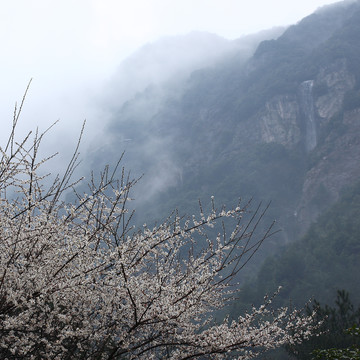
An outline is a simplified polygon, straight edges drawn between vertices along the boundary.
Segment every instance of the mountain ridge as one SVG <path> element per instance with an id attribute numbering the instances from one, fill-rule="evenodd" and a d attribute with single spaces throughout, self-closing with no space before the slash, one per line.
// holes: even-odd
<path id="1" fill-rule="evenodd" d="M 360 126 L 360 24 L 360 1 L 343 2 L 321 9 L 289 28 L 276 39 L 261 42 L 252 56 L 244 59 L 240 53 L 234 53 L 207 67 L 195 69 L 179 82 L 175 81 L 150 85 L 123 104 L 120 100 L 114 108 L 109 126 L 112 141 L 97 154 L 94 162 L 100 163 L 116 157 L 126 148 L 125 167 L 134 169 L 135 175 L 145 174 L 135 195 L 139 224 L 144 219 L 156 220 L 165 217 L 174 207 L 191 214 L 197 209 L 197 198 L 208 200 L 212 194 L 221 202 L 232 204 L 239 196 L 265 202 L 272 201 L 266 220 L 277 219 L 279 226 L 283 230 L 279 236 L 264 247 L 262 259 L 285 244 L 299 239 L 319 216 L 338 200 L 343 189 L 355 183 L 360 177 Z"/>

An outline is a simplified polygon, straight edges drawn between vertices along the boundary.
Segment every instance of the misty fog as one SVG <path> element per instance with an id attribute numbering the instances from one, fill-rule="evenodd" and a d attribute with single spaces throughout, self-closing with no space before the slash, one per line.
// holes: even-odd
<path id="1" fill-rule="evenodd" d="M 251 55 L 260 40 L 278 36 L 283 29 L 275 28 L 269 32 L 257 33 L 262 29 L 272 26 L 289 24 L 327 1 L 291 4 L 292 14 L 286 4 L 271 7 L 265 2 L 242 4 L 233 1 L 226 8 L 222 2 L 214 1 L 207 5 L 195 2 L 168 3 L 157 1 L 151 3 L 135 1 L 125 6 L 112 1 L 87 1 L 52 3 L 42 0 L 26 1 L 18 0 L 3 5 L 0 17 L 0 37 L 2 44 L 2 84 L 0 88 L 0 114 L 2 119 L 1 144 L 5 142 L 11 127 L 15 102 L 20 103 L 28 82 L 33 79 L 24 105 L 17 132 L 17 140 L 38 127 L 40 133 L 59 120 L 43 140 L 42 154 L 60 153 L 56 159 L 48 163 L 49 172 L 61 172 L 75 147 L 83 122 L 86 118 L 86 128 L 81 147 L 79 174 L 87 173 L 92 165 L 99 169 L 104 164 L 98 163 L 92 155 L 105 151 L 116 144 L 116 149 L 109 152 L 109 162 L 114 161 L 124 149 L 128 153 L 126 165 L 137 175 L 147 171 L 149 179 L 144 178 L 143 183 L 148 195 L 181 180 L 181 164 L 176 164 L 166 146 L 174 141 L 171 135 L 161 139 L 154 133 L 148 133 L 141 143 L 126 134 L 127 122 L 120 114 L 123 108 L 129 101 L 127 114 L 140 130 L 144 121 L 149 121 L 170 94 L 174 98 L 181 95 L 182 89 L 191 73 L 198 69 L 207 67 L 241 53 L 243 59 Z M 114 125 L 125 131 L 116 133 L 116 139 L 111 132 Z M 134 149 L 137 154 L 146 154 L 137 161 L 131 153 Z M 149 95 L 147 104 L 142 93 L 147 91 Z M 135 112 L 130 114 L 131 107 L 136 108 Z M 242 36 L 251 33 L 259 35 Z M 150 166 L 150 160 L 155 162 Z"/>
<path id="2" fill-rule="evenodd" d="M 88 169 L 98 169 L 105 164 L 100 163 L 106 159 L 111 164 L 115 163 L 124 150 L 123 165 L 136 177 L 143 177 L 134 190 L 137 207 L 152 200 L 154 196 L 182 182 L 183 164 L 179 163 L 174 152 L 174 144 L 183 140 L 176 138 L 176 132 L 171 129 L 174 119 L 168 118 L 169 128 L 165 132 L 157 128 L 157 114 L 172 101 L 179 101 L 186 89 L 193 73 L 200 69 L 209 69 L 218 64 L 234 61 L 239 65 L 252 55 L 260 41 L 277 37 L 283 32 L 285 28 L 275 28 L 256 34 L 242 37 L 236 40 L 230 41 L 213 34 L 193 32 L 188 35 L 164 38 L 152 44 L 147 44 L 122 62 L 104 92 L 103 112 L 105 124 L 101 142 L 97 140 L 91 143 L 91 150 L 84 160 Z"/>

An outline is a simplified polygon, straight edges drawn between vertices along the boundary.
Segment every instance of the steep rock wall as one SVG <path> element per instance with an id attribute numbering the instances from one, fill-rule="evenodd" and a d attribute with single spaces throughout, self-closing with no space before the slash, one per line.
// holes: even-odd
<path id="1" fill-rule="evenodd" d="M 344 188 L 351 185 L 360 178 L 360 109 L 344 112 L 343 107 L 345 94 L 354 88 L 356 81 L 355 76 L 348 69 L 345 58 L 338 60 L 321 68 L 314 80 L 308 80 L 299 84 L 297 95 L 284 94 L 276 96 L 266 102 L 262 109 L 248 122 L 252 124 L 251 132 L 257 132 L 257 141 L 268 143 L 278 143 L 289 149 L 301 149 L 304 157 L 308 158 L 308 170 L 304 175 L 303 186 L 298 206 L 294 210 L 295 221 L 303 234 L 319 214 L 336 201 Z"/>
<path id="2" fill-rule="evenodd" d="M 335 114 L 341 110 L 345 93 L 353 88 L 355 84 L 355 78 L 353 74 L 349 72 L 345 59 L 341 59 L 327 66 L 322 68 L 319 72 L 314 84 L 320 91 L 315 100 L 315 107 L 318 115 L 323 121 L 323 123 L 327 123 Z"/>
<path id="3" fill-rule="evenodd" d="M 313 85 L 321 90 L 319 95 L 315 93 L 315 110 L 320 126 L 319 130 L 322 140 L 309 156 L 309 169 L 305 176 L 302 193 L 302 197 L 297 210 L 299 224 L 304 232 L 317 216 L 338 199 L 342 190 L 346 187 L 356 182 L 360 177 L 360 109 L 349 111 L 343 111 L 344 95 L 356 85 L 355 76 L 347 68 L 345 59 L 341 59 L 326 67 L 321 69 Z"/>
<path id="4" fill-rule="evenodd" d="M 360 108 L 344 114 L 342 120 L 344 128 L 342 136 L 336 133 L 330 133 L 326 140 L 318 151 L 319 158 L 316 164 L 307 172 L 303 187 L 302 198 L 297 212 L 298 216 L 298 220 L 301 227 L 305 231 L 311 223 L 316 219 L 319 214 L 338 199 L 341 192 L 345 187 L 353 184 L 360 179 Z"/>
<path id="5" fill-rule="evenodd" d="M 275 142 L 291 148 L 301 140 L 301 133 L 299 123 L 299 105 L 295 96 L 288 95 L 281 96 L 278 96 L 267 102 L 263 110 L 256 115 L 260 123 L 261 139 L 265 143 Z"/>

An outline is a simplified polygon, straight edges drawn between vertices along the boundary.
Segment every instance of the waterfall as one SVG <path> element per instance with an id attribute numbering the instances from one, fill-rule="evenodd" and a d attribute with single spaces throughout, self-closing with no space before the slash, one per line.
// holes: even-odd
<path id="1" fill-rule="evenodd" d="M 301 83 L 300 88 L 300 93 L 301 107 L 303 112 L 305 125 L 305 147 L 307 152 L 311 151 L 316 147 L 317 143 L 317 134 L 316 127 L 314 106 L 313 97 L 313 88 L 314 80 L 308 80 Z"/>

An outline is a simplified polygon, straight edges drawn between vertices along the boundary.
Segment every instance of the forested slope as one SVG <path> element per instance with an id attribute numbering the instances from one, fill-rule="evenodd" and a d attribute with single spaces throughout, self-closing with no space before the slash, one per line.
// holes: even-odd
<path id="1" fill-rule="evenodd" d="M 310 298 L 314 298 L 324 304 L 331 304 L 338 290 L 344 290 L 350 293 L 354 304 L 360 304 L 360 284 L 357 276 L 360 272 L 360 182 L 351 188 L 346 190 L 338 202 L 318 218 L 302 239 L 285 247 L 282 251 L 266 260 L 256 278 L 243 288 L 240 293 L 241 301 L 246 304 L 261 301 L 265 293 L 272 293 L 281 285 L 282 289 L 275 302 L 285 305 L 291 301 L 294 306 L 303 306 Z"/>

